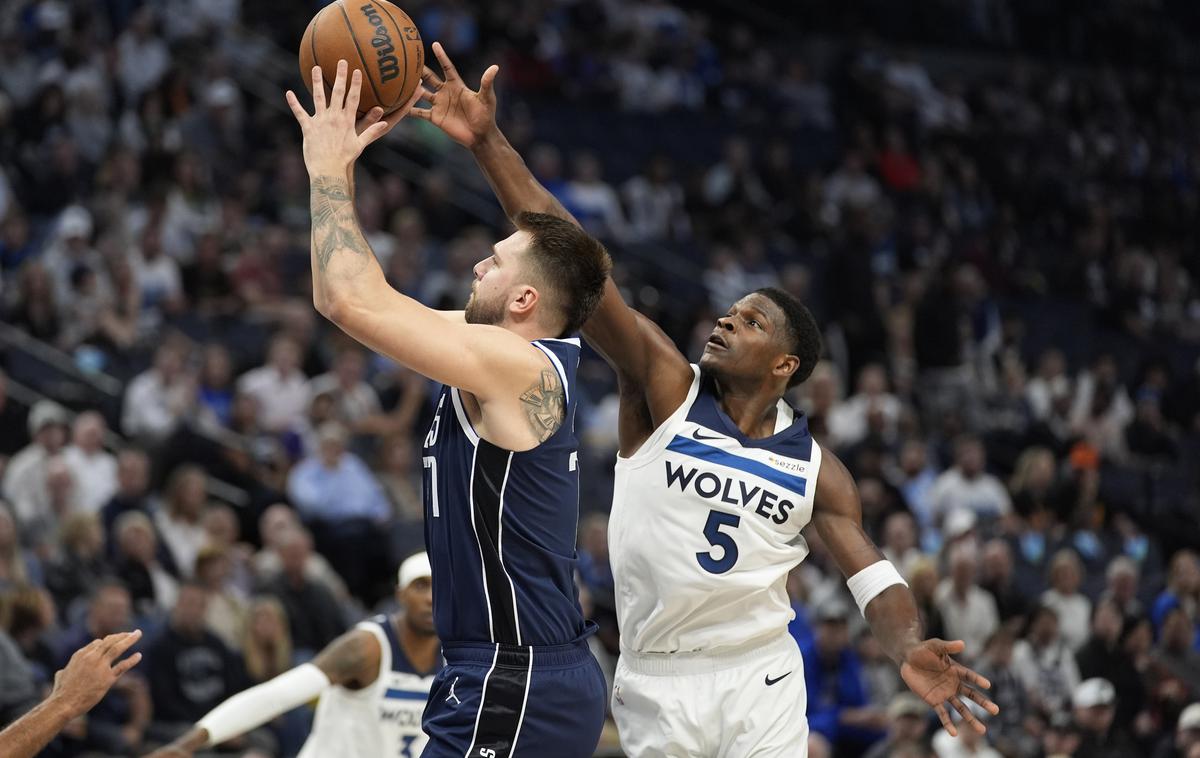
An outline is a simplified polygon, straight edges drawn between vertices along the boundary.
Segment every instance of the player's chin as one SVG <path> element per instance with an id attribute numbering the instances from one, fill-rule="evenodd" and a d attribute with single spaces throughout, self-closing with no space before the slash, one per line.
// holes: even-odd
<path id="1" fill-rule="evenodd" d="M 727 349 L 706 345 L 699 362 L 700 369 L 708 373 L 719 373 L 724 366 L 728 365 L 729 353 Z"/>

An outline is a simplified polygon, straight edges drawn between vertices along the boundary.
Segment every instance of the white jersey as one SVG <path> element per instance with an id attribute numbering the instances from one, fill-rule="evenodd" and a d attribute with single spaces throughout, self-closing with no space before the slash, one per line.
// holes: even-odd
<path id="1" fill-rule="evenodd" d="M 428 740 L 421 727 L 422 716 L 436 670 L 423 675 L 416 672 L 400 646 L 393 625 L 388 617 L 382 616 L 358 624 L 355 628 L 373 633 L 381 646 L 380 671 L 374 682 L 361 690 L 351 690 L 338 686 L 328 688 L 320 697 L 311 732 L 297 758 L 359 757 L 418 758 Z"/>
<path id="2" fill-rule="evenodd" d="M 776 434 L 764 439 L 747 439 L 720 408 L 710 380 L 694 366 L 695 377 L 684 404 L 656 430 L 631 458 L 617 458 L 613 503 L 609 528 L 609 548 L 622 650 L 637 653 L 670 653 L 725 650 L 778 637 L 794 616 L 786 590 L 786 575 L 809 553 L 800 531 L 810 520 L 822 451 L 809 434 L 806 418 L 781 400 Z"/>

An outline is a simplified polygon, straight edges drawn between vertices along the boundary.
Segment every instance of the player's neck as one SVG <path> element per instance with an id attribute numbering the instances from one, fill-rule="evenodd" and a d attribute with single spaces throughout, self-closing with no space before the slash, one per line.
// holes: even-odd
<path id="1" fill-rule="evenodd" d="M 772 436 L 775 432 L 775 428 L 779 396 L 759 386 L 753 387 L 741 387 L 733 383 L 718 380 L 715 384 L 720 405 L 723 410 L 743 434 L 750 438 L 760 439 Z"/>
<path id="2" fill-rule="evenodd" d="M 537 318 L 530 318 L 518 321 L 510 318 L 503 321 L 500 325 L 527 340 L 531 342 L 538 340 L 556 338 L 559 333 L 545 327 Z"/>

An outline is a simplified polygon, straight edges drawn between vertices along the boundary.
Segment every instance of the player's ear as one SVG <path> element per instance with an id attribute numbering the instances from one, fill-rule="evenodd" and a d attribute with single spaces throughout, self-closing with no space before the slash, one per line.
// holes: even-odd
<path id="1" fill-rule="evenodd" d="M 531 285 L 521 285 L 510 302 L 509 309 L 514 316 L 526 316 L 532 313 L 540 300 L 540 296 L 537 290 Z"/>
<path id="2" fill-rule="evenodd" d="M 773 370 L 773 374 L 780 377 L 789 378 L 799 369 L 800 363 L 798 356 L 788 354 L 784 354 L 777 362 Z"/>

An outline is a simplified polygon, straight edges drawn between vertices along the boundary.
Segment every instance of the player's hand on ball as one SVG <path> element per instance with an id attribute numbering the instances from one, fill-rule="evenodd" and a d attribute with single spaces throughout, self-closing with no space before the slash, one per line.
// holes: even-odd
<path id="1" fill-rule="evenodd" d="M 962 641 L 946 641 L 938 639 L 929 639 L 914 647 L 907 653 L 900 669 L 902 677 L 909 688 L 935 710 L 944 728 L 953 736 L 957 736 L 957 730 L 946 708 L 947 701 L 961 715 L 964 721 L 981 734 L 986 733 L 986 726 L 975 717 L 962 698 L 972 700 L 992 715 L 999 713 L 999 707 L 979 690 L 991 688 L 990 682 L 978 673 L 956 662 L 951 656 L 963 652 L 965 645 Z"/>
<path id="2" fill-rule="evenodd" d="M 410 107 L 410 115 L 430 121 L 461 145 L 470 148 L 474 146 L 495 128 L 496 104 L 494 81 L 500 68 L 493 64 L 483 73 L 478 91 L 470 89 L 464 82 L 440 43 L 434 41 L 432 49 L 442 68 L 444 76 L 440 77 L 426 65 L 422 78 L 422 86 L 418 89 L 422 98 L 431 104 L 430 108 Z"/>
<path id="3" fill-rule="evenodd" d="M 311 173 L 341 173 L 360 156 L 363 149 L 386 134 L 400 119 L 383 119 L 382 109 L 374 108 L 356 124 L 362 81 L 362 72 L 356 68 L 348 78 L 346 60 L 338 61 L 335 80 L 327 104 L 323 82 L 323 72 L 319 66 L 314 66 L 312 73 L 314 113 L 309 115 L 292 90 L 287 91 L 286 100 L 303 132 L 303 151 L 305 162 Z M 419 87 L 410 102 L 396 111 L 404 114 L 420 95 Z"/>

